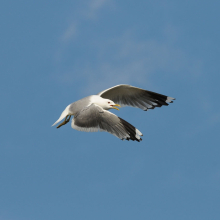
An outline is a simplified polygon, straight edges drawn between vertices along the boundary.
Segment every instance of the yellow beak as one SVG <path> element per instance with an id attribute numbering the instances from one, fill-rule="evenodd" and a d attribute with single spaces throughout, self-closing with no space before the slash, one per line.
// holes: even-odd
<path id="1" fill-rule="evenodd" d="M 117 108 L 113 106 L 115 106 L 122 107 L 118 104 L 116 104 L 111 107 L 117 110 L 120 110 Z"/>

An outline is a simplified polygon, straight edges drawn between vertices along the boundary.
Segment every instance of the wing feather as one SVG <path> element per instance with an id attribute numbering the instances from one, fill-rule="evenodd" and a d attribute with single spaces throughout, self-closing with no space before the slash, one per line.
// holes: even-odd
<path id="1" fill-rule="evenodd" d="M 120 118 L 114 114 L 110 112 L 105 110 L 99 106 L 95 104 L 91 104 L 90 106 L 86 107 L 76 114 L 72 120 L 71 127 L 77 130 L 90 132 L 105 131 L 110 133 L 123 140 L 125 139 L 128 140 L 138 141 L 138 142 L 142 140 L 140 136 L 142 136 L 142 133 L 132 125 L 130 124 L 126 121 Z"/>
<path id="2" fill-rule="evenodd" d="M 119 85 L 112 87 L 101 92 L 97 94 L 103 98 L 106 98 L 111 100 L 119 104 L 123 107 L 124 106 L 129 106 L 136 107 L 142 109 L 146 111 L 149 109 L 153 109 L 156 107 L 166 106 L 170 104 L 167 103 L 172 103 L 175 98 L 169 97 L 168 96 L 153 92 L 136 87 L 128 85 Z"/>

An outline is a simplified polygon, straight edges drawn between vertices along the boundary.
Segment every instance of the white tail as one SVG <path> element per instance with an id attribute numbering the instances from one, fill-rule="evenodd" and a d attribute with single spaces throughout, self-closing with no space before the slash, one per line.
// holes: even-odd
<path id="1" fill-rule="evenodd" d="M 71 105 L 68 105 L 65 110 L 64 110 L 59 118 L 52 126 L 56 125 L 56 124 L 66 117 L 68 114 L 69 116 L 70 111 L 69 113 L 69 106 Z"/>

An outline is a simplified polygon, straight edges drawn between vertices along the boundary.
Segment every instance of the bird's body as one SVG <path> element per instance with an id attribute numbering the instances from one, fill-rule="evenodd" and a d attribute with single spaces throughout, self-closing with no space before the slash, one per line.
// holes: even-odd
<path id="1" fill-rule="evenodd" d="M 105 100 L 101 97 L 97 95 L 92 95 L 87 97 L 86 97 L 75 102 L 70 105 L 70 109 L 69 109 L 72 113 L 74 115 L 78 112 L 82 110 L 85 106 L 88 106 L 93 103 L 98 105 L 104 108 L 105 109 L 107 109 L 103 105 L 104 102 L 102 101 Z"/>
<path id="2" fill-rule="evenodd" d="M 92 95 L 79 100 L 67 106 L 63 112 L 60 117 L 53 125 L 57 124 L 60 121 L 65 118 L 64 122 L 61 123 L 57 128 L 69 122 L 71 116 L 75 116 L 72 120 L 71 126 L 75 129 L 81 131 L 93 132 L 98 131 L 106 131 L 112 134 L 121 139 L 141 141 L 142 133 L 137 129 L 133 126 L 124 120 L 112 113 L 106 110 L 108 110 L 113 108 L 119 110 L 115 106 L 121 107 L 119 104 L 123 106 L 128 106 L 137 107 L 142 109 L 146 111 L 149 109 L 153 109 L 156 107 L 160 107 L 163 105 L 168 105 L 168 103 L 172 103 L 173 98 L 167 96 L 152 92 L 128 85 L 118 85 L 103 91 L 96 95 Z"/>

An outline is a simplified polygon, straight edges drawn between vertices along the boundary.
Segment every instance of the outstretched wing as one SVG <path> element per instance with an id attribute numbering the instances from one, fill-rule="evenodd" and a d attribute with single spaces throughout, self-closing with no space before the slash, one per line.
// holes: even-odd
<path id="1" fill-rule="evenodd" d="M 139 108 L 146 111 L 149 109 L 153 109 L 156 107 L 160 107 L 163 105 L 167 106 L 168 104 L 173 102 L 174 98 L 170 97 L 160 94 L 146 90 L 132 86 L 128 85 L 119 85 L 112 87 L 97 94 L 103 98 L 109 99 L 122 106 L 130 106 Z"/>
<path id="2" fill-rule="evenodd" d="M 137 129 L 133 126 L 124 120 L 118 117 L 114 114 L 110 112 L 105 110 L 99 106 L 95 104 L 91 104 L 90 106 L 86 107 L 76 114 L 72 120 L 71 126 L 75 129 L 81 131 L 91 132 L 104 131 L 108 132 L 123 140 L 125 139 L 128 140 L 138 141 L 138 142 L 142 140 L 140 136 L 142 136 L 142 133 Z"/>

